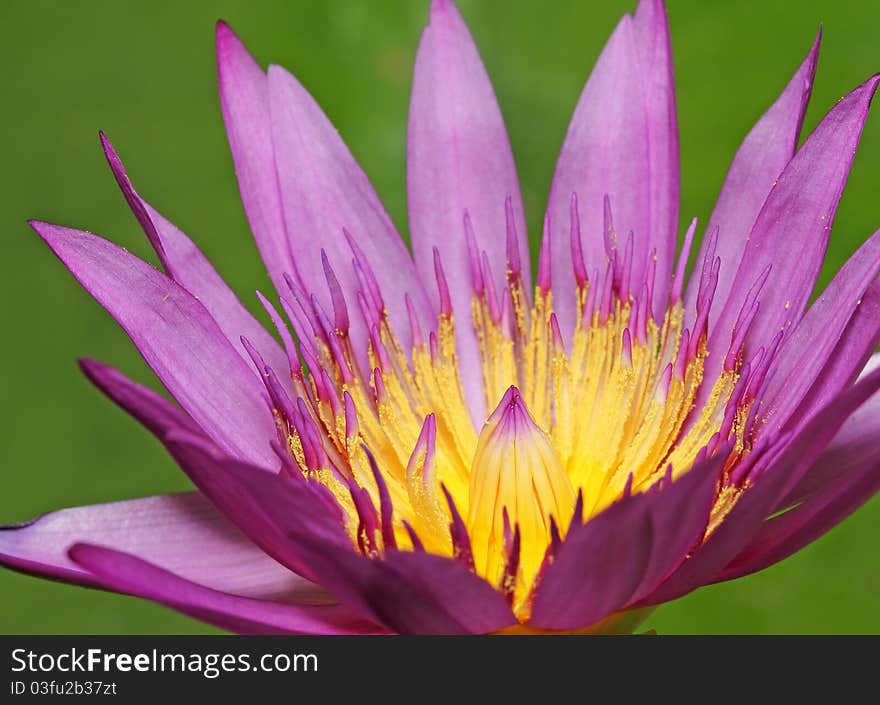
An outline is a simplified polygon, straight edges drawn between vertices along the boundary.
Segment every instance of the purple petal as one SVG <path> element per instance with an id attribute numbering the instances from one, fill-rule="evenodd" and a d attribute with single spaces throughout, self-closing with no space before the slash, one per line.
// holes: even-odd
<path id="1" fill-rule="evenodd" d="M 133 187 L 122 163 L 109 140 L 101 133 L 102 145 L 113 173 L 128 203 L 154 247 L 167 274 L 202 303 L 220 327 L 227 338 L 245 359 L 249 359 L 240 341 L 243 335 L 252 341 L 272 368 L 283 371 L 288 368 L 286 355 L 276 341 L 243 305 L 200 250 L 186 235 L 143 200 Z"/>
<path id="2" fill-rule="evenodd" d="M 760 307 L 752 323 L 747 339 L 751 352 L 767 344 L 780 329 L 788 330 L 802 315 L 813 289 L 824 258 L 834 214 L 851 167 L 870 103 L 880 78 L 876 75 L 838 102 L 823 119 L 782 173 L 767 198 L 753 226 L 726 303 L 709 341 L 709 351 L 726 349 L 732 329 L 757 272 L 772 266 L 771 274 L 761 294 Z M 724 356 L 716 354 L 710 357 L 714 372 L 719 369 Z M 711 382 L 712 376 L 707 372 L 707 381 Z"/>
<path id="3" fill-rule="evenodd" d="M 373 605 L 385 615 L 383 621 L 400 633 L 456 633 L 479 634 L 494 632 L 517 623 L 505 597 L 488 583 L 452 559 L 427 553 L 394 551 L 388 553 L 381 565 L 381 582 L 371 586 Z"/>
<path id="4" fill-rule="evenodd" d="M 667 28 L 663 8 L 652 2 L 642 2 L 635 23 L 629 15 L 623 17 L 602 52 L 577 104 L 555 171 L 547 210 L 553 231 L 551 240 L 554 306 L 564 336 L 569 336 L 575 325 L 575 281 L 568 228 L 571 196 L 577 193 L 581 231 L 587 239 L 583 246 L 585 272 L 604 271 L 607 259 L 604 242 L 604 197 L 609 196 L 617 233 L 634 232 L 634 257 L 631 275 L 634 282 L 644 282 L 653 249 L 657 254 L 657 285 L 655 289 L 653 311 L 663 310 L 673 262 L 677 213 L 678 170 L 676 125 Z"/>
<path id="5" fill-rule="evenodd" d="M 499 291 L 506 286 L 507 257 L 505 243 L 505 199 L 510 196 L 524 281 L 528 289 L 530 280 L 527 235 L 515 165 L 507 133 L 492 87 L 471 35 L 452 0 L 435 0 L 431 3 L 430 22 L 423 32 L 416 60 L 408 125 L 407 178 L 411 239 L 416 263 L 425 282 L 434 280 L 433 247 L 438 247 L 452 296 L 457 325 L 456 335 L 464 387 L 475 418 L 483 420 L 485 413 L 476 338 L 471 327 L 471 304 L 474 288 L 463 220 L 466 210 L 470 217 L 478 252 L 485 251 Z"/>
<path id="6" fill-rule="evenodd" d="M 420 633 L 476 633 L 499 630 L 515 622 L 504 597 L 487 583 L 451 559 L 425 554 L 387 552 L 386 560 L 370 560 L 356 553 L 344 532 L 338 510 L 335 514 L 318 492 L 323 487 L 301 480 L 287 480 L 280 476 L 259 471 L 244 464 L 212 452 L 196 439 L 180 434 L 168 438 L 168 447 L 199 488 L 249 536 L 275 558 L 301 573 L 308 575 L 357 613 L 394 631 Z"/>
<path id="7" fill-rule="evenodd" d="M 880 388 L 880 371 L 875 371 L 856 385 L 848 389 L 813 418 L 794 436 L 786 436 L 769 449 L 765 457 L 770 458 L 770 463 L 750 486 L 745 489 L 729 514 L 704 544 L 698 549 L 655 591 L 642 601 L 640 605 L 651 605 L 675 599 L 711 581 L 754 537 L 780 500 L 792 490 L 830 442 L 847 419 Z"/>
<path id="8" fill-rule="evenodd" d="M 384 559 L 372 561 L 352 551 L 343 549 L 329 549 L 307 535 L 298 535 L 296 539 L 299 547 L 320 582 L 345 604 L 398 633 L 429 634 L 473 634 L 493 632 L 514 624 L 516 620 L 503 595 L 482 579 L 452 559 L 420 552 L 388 551 Z"/>
<path id="9" fill-rule="evenodd" d="M 297 548 L 301 551 L 320 582 L 346 605 L 398 633 L 425 634 L 477 634 L 498 631 L 517 622 L 504 596 L 485 581 L 451 558 L 419 552 L 387 551 L 384 559 L 370 560 L 350 550 L 327 547 L 307 534 L 296 535 Z"/>
<path id="10" fill-rule="evenodd" d="M 724 457 L 719 455 L 699 463 L 678 480 L 667 486 L 624 498 L 585 524 L 571 530 L 554 557 L 536 592 L 530 624 L 547 629 L 575 629 L 591 625 L 649 593 L 683 561 L 687 553 L 700 539 L 708 522 Z"/>
<path id="11" fill-rule="evenodd" d="M 195 434 L 201 433 L 201 429 L 186 412 L 175 406 L 164 397 L 151 389 L 134 382 L 117 370 L 96 360 L 84 359 L 79 361 L 80 367 L 89 380 L 113 401 L 137 419 L 154 435 L 161 437 L 171 429 L 183 429 Z"/>
<path id="12" fill-rule="evenodd" d="M 880 279 L 877 279 L 868 287 L 851 317 L 841 338 L 817 380 L 801 404 L 798 415 L 803 418 L 809 418 L 825 406 L 856 379 L 880 343 Z"/>
<path id="13" fill-rule="evenodd" d="M 876 394 L 852 415 L 842 427 L 832 442 L 798 484 L 779 505 L 779 509 L 795 506 L 787 511 L 764 522 L 760 530 L 745 549 L 715 579 L 728 580 L 761 570 L 793 554 L 831 529 L 857 509 L 880 490 L 880 402 L 880 394 Z"/>
<path id="14" fill-rule="evenodd" d="M 288 570 L 261 551 L 224 517 L 201 494 L 190 492 L 60 510 L 40 517 L 24 524 L 0 528 L 0 562 L 9 567 L 29 573 L 91 586 L 105 586 L 70 560 L 66 551 L 76 542 L 96 543 L 132 554 L 210 588 L 253 598 L 284 602 L 321 604 L 335 601 L 325 591 Z"/>
<path id="15" fill-rule="evenodd" d="M 727 174 L 706 231 L 712 233 L 717 226 L 719 233 L 716 254 L 722 258 L 715 300 L 721 302 L 726 300 L 734 284 L 734 280 L 748 242 L 747 238 L 764 203 L 774 184 L 796 151 L 798 139 L 812 89 L 821 38 L 820 30 L 810 51 L 779 97 L 749 132 L 737 152 Z M 684 309 L 690 314 L 695 310 L 700 281 L 693 277 L 687 290 Z M 722 307 L 716 305 L 709 312 L 709 327 L 713 331 Z M 705 258 L 709 239 L 704 240 L 696 260 L 701 263 Z"/>
<path id="16" fill-rule="evenodd" d="M 781 347 L 765 392 L 761 396 L 761 414 L 768 416 L 771 429 L 781 430 L 798 407 L 813 384 L 824 371 L 865 293 L 880 268 L 880 230 L 851 257 L 813 304 Z"/>
<path id="17" fill-rule="evenodd" d="M 269 102 L 268 78 L 232 30 L 222 21 L 217 24 L 216 33 L 218 76 L 221 106 L 244 209 L 264 263 L 278 291 L 286 291 L 283 275 L 295 271 L 285 229 L 273 151 Z"/>
<path id="18" fill-rule="evenodd" d="M 640 0 L 634 18 L 633 28 L 641 62 L 641 70 L 645 93 L 650 171 L 649 193 L 650 205 L 650 239 L 649 252 L 656 247 L 658 255 L 653 310 L 658 313 L 665 306 L 674 263 L 679 214 L 680 168 L 679 163 L 679 143 L 675 96 L 673 59 L 666 12 L 663 0 Z"/>
<path id="19" fill-rule="evenodd" d="M 92 381 L 115 402 L 131 414 L 159 438 L 192 481 L 215 506 L 252 541 L 283 565 L 298 573 L 307 575 L 307 569 L 290 546 L 285 522 L 277 523 L 272 515 L 264 513 L 259 500 L 227 469 L 232 460 L 217 451 L 185 415 L 157 393 L 128 379 L 113 369 L 91 361 L 84 361 L 83 369 Z M 311 530 L 344 546 L 348 541 L 341 529 L 339 519 L 311 490 L 312 484 L 302 483 L 290 490 L 292 498 L 286 511 L 277 515 L 283 519 L 287 513 L 294 512 L 305 517 L 314 516 Z M 261 469 L 247 468 L 258 475 L 275 479 L 275 474 Z M 277 502 L 269 495 L 269 503 Z"/>
<path id="20" fill-rule="evenodd" d="M 78 543 L 70 549 L 71 559 L 94 575 L 101 584 L 112 590 L 152 600 L 200 620 L 237 633 L 254 634 L 349 634 L 382 633 L 381 629 L 374 624 L 361 619 L 341 605 L 290 605 L 233 595 L 192 581 L 134 555 L 121 551 L 87 543 Z"/>
<path id="21" fill-rule="evenodd" d="M 411 258 L 372 186 L 335 129 L 314 100 L 296 79 L 282 68 L 272 65 L 269 70 L 269 86 L 273 142 L 287 234 L 293 258 L 300 263 L 298 274 L 307 292 L 316 296 L 325 310 L 333 310 L 331 297 L 321 264 L 321 249 L 325 252 L 349 307 L 355 307 L 360 286 L 353 261 L 353 253 L 343 233 L 343 228 L 351 234 L 366 261 L 358 263 L 372 270 L 378 281 L 392 323 L 397 331 L 408 330 L 408 317 L 404 297 L 408 293 L 424 327 L 432 325 L 432 310 Z M 367 325 L 361 316 L 352 316 L 350 334 L 355 350 L 365 355 L 369 338 Z"/>
<path id="22" fill-rule="evenodd" d="M 880 395 L 875 395 L 852 415 L 846 422 L 817 462 L 786 497 L 777 506 L 774 511 L 781 511 L 829 489 L 838 481 L 868 465 L 880 436 L 876 425 L 880 422 Z M 880 354 L 875 354 L 861 376 L 865 377 L 880 366 Z"/>
<path id="23" fill-rule="evenodd" d="M 171 394 L 212 440 L 230 454 L 270 468 L 277 464 L 269 444 L 276 434 L 273 419 L 260 393 L 260 387 L 245 362 L 228 341 L 205 307 L 183 288 L 151 266 L 110 242 L 89 233 L 40 222 L 31 222 L 32 226 L 84 287 L 116 320 L 129 335 L 137 348 Z"/>
<path id="24" fill-rule="evenodd" d="M 316 579 L 291 538 L 297 532 L 307 531 L 326 546 L 344 547 L 351 545 L 344 533 L 338 507 L 329 506 L 328 499 L 321 496 L 322 486 L 293 479 L 282 482 L 279 476 L 239 462 L 214 449 L 196 436 L 183 432 L 171 431 L 163 441 L 170 453 L 199 490 L 232 522 L 263 550 L 288 568 L 311 579 Z"/>

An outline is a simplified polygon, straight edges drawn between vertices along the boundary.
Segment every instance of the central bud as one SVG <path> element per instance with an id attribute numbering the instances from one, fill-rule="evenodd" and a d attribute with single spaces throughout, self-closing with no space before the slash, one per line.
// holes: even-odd
<path id="1" fill-rule="evenodd" d="M 574 507 L 575 493 L 558 455 L 546 433 L 535 423 L 516 387 L 511 386 L 504 395 L 499 405 L 486 421 L 479 438 L 470 475 L 468 525 L 476 570 L 492 581 L 500 577 L 505 565 L 505 534 L 518 527 L 521 540 L 517 585 L 530 585 L 541 564 L 552 535 L 552 518 L 561 529 L 567 525 Z M 505 532 L 505 513 L 510 524 Z"/>

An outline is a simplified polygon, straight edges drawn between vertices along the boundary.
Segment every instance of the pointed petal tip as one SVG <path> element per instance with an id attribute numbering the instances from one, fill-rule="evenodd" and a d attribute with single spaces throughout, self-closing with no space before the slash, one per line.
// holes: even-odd
<path id="1" fill-rule="evenodd" d="M 121 176 L 124 181 L 128 180 L 120 157 L 112 142 L 103 130 L 99 130 L 99 138 L 103 152 L 117 181 L 119 181 Z"/>
<path id="2" fill-rule="evenodd" d="M 222 19 L 218 19 L 215 24 L 215 35 L 218 46 L 232 42 L 241 43 L 235 32 L 228 23 Z"/>
<path id="3" fill-rule="evenodd" d="M 234 65 L 242 61 L 246 63 L 256 62 L 242 40 L 232 27 L 223 20 L 218 18 L 215 27 L 215 41 L 218 64 L 218 69 L 223 69 L 226 63 Z"/>
<path id="4" fill-rule="evenodd" d="M 520 391 L 516 385 L 509 386 L 498 406 L 507 406 L 522 405 L 523 402 Z"/>
<path id="5" fill-rule="evenodd" d="M 801 71 L 805 72 L 804 81 L 804 100 L 808 101 L 815 77 L 822 37 L 822 27 L 820 25 L 810 50 L 807 55 L 802 64 Z"/>
<path id="6" fill-rule="evenodd" d="M 218 19 L 215 26 L 215 40 L 218 62 L 222 67 L 223 59 L 229 58 L 229 55 L 235 52 L 244 50 L 243 44 L 233 29 L 222 19 Z"/>
<path id="7" fill-rule="evenodd" d="M 94 379 L 95 375 L 107 370 L 113 370 L 111 368 L 95 358 L 77 358 L 77 364 L 80 370 L 90 379 Z"/>
<path id="8" fill-rule="evenodd" d="M 26 222 L 32 230 L 50 247 L 69 230 L 73 231 L 69 228 L 38 219 L 30 219 Z"/>

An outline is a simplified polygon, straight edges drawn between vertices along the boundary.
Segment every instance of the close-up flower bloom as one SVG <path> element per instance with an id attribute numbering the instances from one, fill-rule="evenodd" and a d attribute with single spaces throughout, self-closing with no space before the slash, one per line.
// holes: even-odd
<path id="1" fill-rule="evenodd" d="M 165 271 L 92 233 L 33 220 L 30 225 L 79 282 L 120 324 L 176 403 L 94 359 L 79 363 L 87 378 L 158 438 L 198 491 L 61 510 L 0 531 L 0 563 L 21 572 L 142 597 L 232 632 L 305 634 L 631 632 L 659 605 L 706 585 L 755 573 L 793 554 L 845 519 L 880 489 L 880 231 L 867 239 L 818 296 L 812 299 L 839 203 L 880 76 L 873 76 L 838 101 L 799 147 L 821 36 L 737 151 L 708 222 L 691 221 L 679 243 L 679 143 L 668 21 L 662 0 L 645 0 L 613 30 L 580 96 L 556 165 L 534 268 L 513 154 L 492 86 L 464 21 L 452 0 L 433 0 L 416 58 L 406 139 L 410 251 L 341 136 L 298 80 L 280 66 L 260 67 L 231 28 L 219 21 L 216 36 L 220 101 L 244 210 L 275 291 L 258 297 L 274 330 L 268 330 L 247 310 L 193 242 L 140 196 L 108 137 L 100 140 L 113 175 Z"/>

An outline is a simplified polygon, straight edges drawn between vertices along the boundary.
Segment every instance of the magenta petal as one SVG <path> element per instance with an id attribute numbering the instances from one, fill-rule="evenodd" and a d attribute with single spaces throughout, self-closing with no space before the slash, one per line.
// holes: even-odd
<path id="1" fill-rule="evenodd" d="M 101 133 L 102 146 L 113 173 L 128 203 L 154 247 L 167 274 L 202 303 L 223 331 L 226 337 L 246 360 L 250 359 L 241 343 L 241 337 L 245 336 L 256 346 L 271 367 L 279 371 L 288 369 L 286 354 L 275 340 L 244 306 L 196 245 L 180 230 L 143 200 L 134 188 L 115 150 L 107 137 Z"/>
<path id="2" fill-rule="evenodd" d="M 880 394 L 876 394 L 849 418 L 826 449 L 797 485 L 777 507 L 781 509 L 794 507 L 764 522 L 759 532 L 742 552 L 717 576 L 716 580 L 727 580 L 761 570 L 793 554 L 832 528 L 857 509 L 880 489 L 880 445 L 876 442 L 880 435 Z"/>
<path id="3" fill-rule="evenodd" d="M 643 1 L 635 21 L 628 15 L 623 17 L 602 52 L 578 102 L 561 151 L 554 176 L 547 210 L 552 230 L 551 246 L 554 305 L 564 337 L 568 339 L 575 325 L 576 303 L 569 230 L 571 194 L 577 194 L 586 273 L 606 270 L 603 212 L 605 195 L 609 196 L 617 234 L 634 233 L 634 256 L 631 275 L 634 282 L 644 281 L 652 251 L 656 249 L 657 283 L 654 292 L 653 312 L 662 312 L 673 265 L 677 211 L 678 172 L 676 124 L 665 13 L 657 3 Z"/>
<path id="4" fill-rule="evenodd" d="M 420 552 L 388 551 L 385 559 L 372 561 L 350 550 L 325 548 L 319 541 L 304 536 L 297 538 L 299 548 L 320 582 L 345 604 L 399 633 L 424 634 L 476 634 L 498 631 L 517 622 L 504 596 L 481 578 L 453 559 Z"/>
<path id="5" fill-rule="evenodd" d="M 709 519 L 723 460 L 720 455 L 701 462 L 672 484 L 622 499 L 585 524 L 570 530 L 540 582 L 534 600 L 530 625 L 548 629 L 576 629 L 591 625 L 648 594 L 684 560 L 687 553 L 701 538 Z"/>
<path id="6" fill-rule="evenodd" d="M 787 436 L 768 449 L 769 466 L 762 471 L 752 485 L 746 489 L 719 527 L 661 586 L 642 601 L 642 605 L 656 604 L 677 598 L 711 581 L 759 532 L 764 521 L 778 504 L 797 484 L 827 446 L 848 418 L 880 388 L 880 369 L 870 374 L 856 385 L 848 389 L 807 423 L 793 438 Z"/>
<path id="7" fill-rule="evenodd" d="M 342 518 L 330 495 L 322 495 L 320 485 L 263 472 L 212 452 L 199 441 L 184 434 L 173 434 L 166 445 L 201 490 L 248 535 L 278 560 L 318 582 L 354 611 L 395 631 L 419 633 L 477 633 L 501 629 L 516 622 L 504 597 L 487 583 L 451 559 L 424 554 L 388 552 L 386 560 L 370 560 L 355 552 L 342 527 Z"/>
<path id="8" fill-rule="evenodd" d="M 848 419 L 816 463 L 777 506 L 775 510 L 780 511 L 826 491 L 838 481 L 870 464 L 880 433 L 880 395 L 875 395 Z M 865 377 L 880 366 L 880 354 L 874 354 L 861 377 Z M 878 331 L 880 331 L 880 321 L 878 321 Z"/>
<path id="9" fill-rule="evenodd" d="M 276 434 L 273 419 L 260 393 L 260 386 L 245 362 L 231 345 L 204 306 L 188 292 L 156 269 L 117 246 L 90 233 L 33 221 L 32 226 L 81 284 L 120 324 L 167 389 L 212 440 L 230 454 L 267 467 L 278 465 L 269 444 Z"/>
<path id="10" fill-rule="evenodd" d="M 880 230 L 851 257 L 809 309 L 780 349 L 765 391 L 761 394 L 761 413 L 768 417 L 769 428 L 781 430 L 794 412 L 803 418 L 803 411 L 799 406 L 815 381 L 823 374 L 854 313 L 861 305 L 866 290 L 880 269 Z"/>
<path id="11" fill-rule="evenodd" d="M 309 532 L 329 546 L 346 546 L 350 544 L 344 532 L 338 508 L 329 506 L 328 500 L 322 495 L 323 486 L 291 480 L 282 488 L 280 476 L 239 462 L 218 452 L 196 436 L 183 432 L 171 431 L 163 441 L 174 458 L 200 491 L 253 541 L 275 559 L 292 570 L 311 579 L 316 579 L 291 538 L 295 528 L 301 531 L 306 524 Z"/>
<path id="12" fill-rule="evenodd" d="M 84 359 L 79 361 L 80 367 L 89 380 L 113 401 L 133 416 L 157 437 L 161 437 L 171 429 L 178 428 L 197 434 L 202 432 L 195 421 L 184 411 L 177 407 L 160 394 L 131 380 L 117 370 L 96 360 Z"/>
<path id="13" fill-rule="evenodd" d="M 827 361 L 819 377 L 801 404 L 798 415 L 802 418 L 809 418 L 826 405 L 855 380 L 868 362 L 880 342 L 880 279 L 876 279 L 865 291 L 834 351 Z"/>
<path id="14" fill-rule="evenodd" d="M 706 230 L 709 234 L 717 227 L 719 231 L 716 254 L 722 259 L 715 296 L 717 302 L 724 302 L 730 292 L 748 241 L 747 237 L 770 191 L 795 152 L 799 135 L 813 85 L 821 37 L 821 31 L 808 54 L 779 97 L 748 133 L 738 150 L 728 172 Z M 694 314 L 699 289 L 699 277 L 694 277 L 689 283 L 684 307 L 690 316 Z M 722 308 L 716 304 L 709 312 L 709 331 L 714 330 Z M 703 262 L 706 256 L 709 238 L 705 238 L 695 262 Z"/>
<path id="15" fill-rule="evenodd" d="M 218 22 L 216 32 L 218 75 L 221 106 L 244 209 L 264 263 L 278 291 L 286 291 L 283 275 L 294 271 L 294 263 L 287 241 L 273 151 L 269 102 L 268 78 L 232 30 L 224 22 Z"/>
<path id="16" fill-rule="evenodd" d="M 205 586 L 242 596 L 285 602 L 327 603 L 334 601 L 325 591 L 288 570 L 261 551 L 224 517 L 200 494 L 192 492 L 166 495 L 56 511 L 20 525 L 0 528 L 0 564 L 25 572 L 91 586 L 104 586 L 70 560 L 66 551 L 76 542 L 93 542 L 135 555 Z"/>
<path id="17" fill-rule="evenodd" d="M 377 613 L 381 614 L 383 622 L 400 633 L 479 634 L 494 632 L 515 624 L 516 620 L 503 595 L 484 580 L 453 559 L 420 552 L 390 551 L 381 563 L 381 579 L 366 589 Z"/>
<path id="18" fill-rule="evenodd" d="M 485 415 L 482 383 L 476 339 L 471 327 L 471 303 L 474 287 L 464 226 L 464 212 L 469 213 L 478 252 L 485 250 L 497 290 L 505 289 L 507 268 L 505 201 L 510 195 L 524 282 L 528 290 L 530 279 L 527 235 L 515 165 L 507 133 L 492 87 L 471 35 L 452 0 L 435 0 L 431 3 L 430 22 L 423 32 L 416 60 L 408 125 L 407 162 L 408 203 L 412 245 L 418 270 L 425 281 L 434 281 L 433 247 L 438 248 L 452 297 L 461 373 L 473 417 L 481 423 Z M 440 307 L 435 291 L 433 298 L 436 308 Z"/>
<path id="19" fill-rule="evenodd" d="M 715 578 L 713 582 L 729 580 L 756 572 L 776 563 L 800 550 L 820 537 L 849 516 L 880 490 L 880 456 L 876 452 L 869 465 L 863 466 L 820 495 L 780 516 L 768 521 L 752 544 Z"/>
<path id="20" fill-rule="evenodd" d="M 358 292 L 361 288 L 353 261 L 355 257 L 343 231 L 350 233 L 366 261 L 359 264 L 372 270 L 376 277 L 391 321 L 397 331 L 409 330 L 405 298 L 407 293 L 425 328 L 432 326 L 431 307 L 410 255 L 368 179 L 333 126 L 310 95 L 292 75 L 277 65 L 269 68 L 269 87 L 273 143 L 286 229 L 292 255 L 299 264 L 297 274 L 307 292 L 316 296 L 326 311 L 333 311 L 333 304 L 323 269 L 316 264 L 321 262 L 324 250 L 349 308 L 356 309 Z M 366 351 L 369 338 L 367 325 L 361 316 L 352 316 L 350 333 L 355 351 Z"/>
<path id="21" fill-rule="evenodd" d="M 766 345 L 781 328 L 786 330 L 801 317 L 814 287 L 825 254 L 834 214 L 852 164 L 869 107 L 880 77 L 875 76 L 850 93 L 831 109 L 783 171 L 756 219 L 723 311 L 719 317 L 714 333 L 710 332 L 709 350 L 713 352 L 727 348 L 733 327 L 757 272 L 773 267 L 760 297 L 760 307 L 752 322 L 747 339 L 748 351 L 753 352 L 760 346 Z M 723 354 L 713 354 L 710 358 L 714 371 L 720 370 Z M 713 378 L 707 373 L 707 382 Z"/>
<path id="22" fill-rule="evenodd" d="M 184 414 L 172 404 L 152 390 L 133 382 L 117 371 L 92 361 L 84 361 L 83 369 L 92 381 L 115 402 L 131 414 L 159 438 L 192 481 L 215 506 L 252 541 L 283 565 L 302 575 L 308 575 L 307 570 L 287 539 L 288 528 L 283 521 L 279 524 L 273 516 L 264 512 L 261 506 L 262 499 L 254 496 L 250 483 L 243 487 L 229 467 L 237 467 L 233 460 L 218 452 Z M 283 518 L 292 512 L 301 517 L 312 517 L 311 530 L 340 545 L 345 545 L 348 541 L 342 530 L 338 514 L 334 514 L 314 491 L 315 485 L 301 482 L 289 491 L 287 510 L 277 512 L 277 518 Z M 275 480 L 275 473 L 247 466 L 247 471 L 259 477 L 253 482 L 260 483 L 260 477 Z M 278 500 L 271 491 L 266 493 L 267 506 L 272 507 Z"/>
<path id="23" fill-rule="evenodd" d="M 237 633 L 254 634 L 349 634 L 382 633 L 381 629 L 374 624 L 359 618 L 342 605 L 294 605 L 249 598 L 220 591 L 185 578 L 139 557 L 125 552 L 87 543 L 78 543 L 69 550 L 71 559 L 94 575 L 102 585 L 116 591 L 152 600 L 200 620 Z"/>

